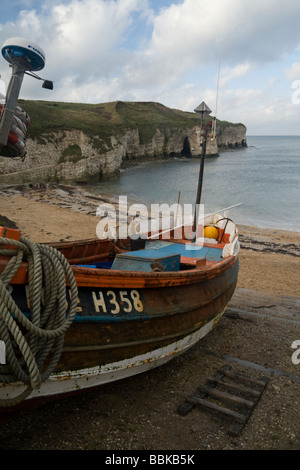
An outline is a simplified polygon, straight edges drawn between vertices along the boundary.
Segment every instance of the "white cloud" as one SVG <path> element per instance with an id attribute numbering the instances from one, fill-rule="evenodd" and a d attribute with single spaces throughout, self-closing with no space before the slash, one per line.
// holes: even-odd
<path id="1" fill-rule="evenodd" d="M 254 67 L 251 64 L 246 62 L 247 63 L 242 63 L 232 68 L 227 68 L 223 70 L 222 71 L 220 78 L 220 87 L 223 87 L 227 85 L 231 80 L 242 77 L 246 76 L 252 69 Z"/>
<path id="2" fill-rule="evenodd" d="M 24 10 L 20 11 L 19 24 L 20 31 L 22 31 L 26 32 L 26 34 L 31 36 L 38 37 L 42 34 L 42 26 L 36 13 L 35 10 L 28 11 Z"/>
<path id="3" fill-rule="evenodd" d="M 172 6 L 163 12 L 155 19 L 153 35 L 148 51 L 155 58 L 157 54 L 166 56 L 170 55 L 174 58 L 184 59 L 189 62 L 214 60 L 218 58 L 229 63 L 236 63 L 240 61 L 260 61 L 271 60 L 286 52 L 291 47 L 295 48 L 300 44 L 297 26 L 300 10 L 300 6 L 298 0 L 287 0 L 283 8 L 281 0 L 242 1 L 238 0 L 201 0 L 186 0 L 181 4 Z"/>
<path id="4" fill-rule="evenodd" d="M 295 80 L 300 79 L 300 61 L 296 61 L 298 62 L 294 62 L 290 68 L 285 70 L 287 79 L 290 81 L 294 81 Z"/>
<path id="5" fill-rule="evenodd" d="M 175 2 L 164 0 L 159 7 L 155 0 L 21 0 L 8 4 L 20 5 L 13 22 L 0 19 L 0 41 L 13 36 L 27 37 L 41 46 L 46 54 L 46 66 L 41 75 L 53 80 L 55 87 L 53 93 L 40 88 L 34 80 L 25 78 L 22 90 L 22 97 L 40 99 L 89 102 L 110 101 L 120 99 L 129 100 L 161 101 L 165 105 L 192 111 L 203 99 L 214 109 L 216 94 L 216 78 L 219 61 L 221 62 L 219 118 L 230 120 L 229 112 L 238 117 L 238 121 L 245 119 L 255 122 L 254 114 L 259 112 L 261 120 L 270 118 L 270 110 L 275 95 L 277 105 L 287 107 L 289 116 L 299 114 L 299 107 L 290 108 L 292 91 L 287 80 L 293 81 L 300 78 L 300 62 L 294 59 L 289 62 L 288 57 L 300 50 L 300 31 L 298 25 L 300 14 L 300 0 L 286 0 L 283 7 L 281 0 L 180 0 Z M 10 71 L 2 59 L 1 76 L 7 83 Z M 283 67 L 281 59 L 285 60 Z"/>

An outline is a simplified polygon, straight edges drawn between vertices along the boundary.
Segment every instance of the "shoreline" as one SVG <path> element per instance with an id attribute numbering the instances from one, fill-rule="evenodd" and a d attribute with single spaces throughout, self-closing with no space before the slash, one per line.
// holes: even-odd
<path id="1" fill-rule="evenodd" d="M 69 241 L 96 237 L 96 227 L 99 220 L 96 215 L 96 211 L 99 204 L 112 204 L 116 207 L 116 203 L 108 199 L 90 194 L 81 187 L 77 187 L 59 184 L 47 185 L 30 185 L 0 186 L 0 214 L 17 225 L 23 236 L 37 243 L 50 243 L 60 241 Z M 300 253 L 300 232 L 272 229 L 267 229 L 237 224 L 241 246 L 240 257 L 240 266 L 238 287 L 252 289 L 276 294 L 300 297 L 299 261 Z"/>
<path id="2" fill-rule="evenodd" d="M 48 204 L 71 210 L 75 212 L 84 213 L 88 215 L 95 215 L 93 213 L 99 204 L 105 203 L 114 205 L 116 208 L 118 205 L 118 200 L 105 194 L 98 196 L 84 189 L 84 186 L 74 186 L 66 184 L 45 184 L 40 184 L 1 185 L 0 184 L 0 208 L 3 202 L 1 198 L 11 196 L 21 196 L 34 201 Z M 273 234 L 280 233 L 289 239 L 292 236 L 300 236 L 300 232 L 297 228 L 293 229 L 283 229 L 275 227 L 241 223 L 235 223 L 241 231 L 246 231 L 255 236 L 260 236 L 264 233 L 269 236 Z M 134 204 L 137 202 L 129 200 L 129 204 Z M 5 205 L 4 210 L 8 210 Z M 6 215 L 1 213 L 0 209 L 0 215 Z"/>

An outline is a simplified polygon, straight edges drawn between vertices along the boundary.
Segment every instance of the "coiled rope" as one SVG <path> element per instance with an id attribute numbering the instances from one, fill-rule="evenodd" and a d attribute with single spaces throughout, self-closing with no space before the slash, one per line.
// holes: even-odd
<path id="1" fill-rule="evenodd" d="M 78 293 L 75 279 L 70 266 L 65 257 L 58 251 L 52 247 L 45 245 L 33 243 L 23 237 L 19 241 L 0 237 L 0 256 L 9 256 L 9 260 L 0 276 L 0 338 L 6 345 L 6 365 L 0 365 L 0 383 L 22 382 L 28 386 L 18 397 L 0 399 L 0 406 L 4 407 L 16 405 L 22 401 L 35 389 L 39 389 L 41 385 L 53 372 L 59 360 L 63 346 L 65 333 L 73 321 L 76 312 Z M 11 288 L 9 284 L 21 265 L 22 261 L 28 261 L 28 283 L 27 302 L 29 306 L 28 312 L 22 312 L 10 294 Z M 67 299 L 67 293 L 66 284 L 68 280 L 70 290 L 70 299 Z M 10 245 L 13 249 L 7 249 L 4 245 Z"/>

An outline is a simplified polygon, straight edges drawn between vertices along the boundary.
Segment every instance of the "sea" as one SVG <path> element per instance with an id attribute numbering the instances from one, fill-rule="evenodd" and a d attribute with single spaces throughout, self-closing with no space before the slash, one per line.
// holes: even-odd
<path id="1" fill-rule="evenodd" d="M 229 207 L 229 216 L 238 224 L 300 232 L 300 136 L 247 136 L 247 148 L 223 151 L 218 157 L 209 157 L 205 159 L 201 198 L 205 213 L 217 212 Z M 171 205 L 175 203 L 184 204 L 195 204 L 196 200 L 200 165 L 200 158 L 174 158 L 165 160 L 146 162 L 121 171 L 120 177 L 114 180 L 105 181 L 88 185 L 85 189 L 96 195 L 109 198 L 117 202 L 120 195 L 127 196 L 128 201 L 149 205 L 153 203 Z"/>

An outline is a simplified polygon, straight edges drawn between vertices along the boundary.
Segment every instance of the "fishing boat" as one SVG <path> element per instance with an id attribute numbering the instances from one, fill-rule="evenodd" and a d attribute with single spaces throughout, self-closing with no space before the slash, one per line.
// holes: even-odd
<path id="1" fill-rule="evenodd" d="M 214 228 L 217 239 L 206 239 L 194 242 L 188 239 L 177 239 L 172 232 L 145 241 L 142 249 L 132 249 L 132 239 L 115 241 L 98 239 L 48 245 L 43 245 L 44 249 L 60 253 L 67 261 L 75 280 L 77 297 L 72 320 L 62 336 L 62 342 L 54 371 L 34 389 L 28 359 L 24 359 L 25 351 L 15 373 L 12 359 L 9 365 L 2 365 L 0 389 L 0 405 L 4 411 L 7 403 L 12 407 L 42 399 L 55 398 L 135 375 L 161 365 L 190 348 L 214 328 L 222 316 L 233 294 L 237 282 L 239 242 L 237 229 L 231 220 L 216 213 L 205 223 L 205 227 Z M 29 306 L 33 302 L 28 283 L 29 267 L 27 261 L 22 261 L 8 285 L 9 294 L 19 310 L 27 319 L 33 321 Z M 66 299 L 70 305 L 73 295 L 71 283 L 66 281 Z M 8 259 L 3 255 L 0 260 L 0 274 L 7 270 Z M 26 331 L 28 345 L 32 342 L 33 356 L 36 344 L 33 338 L 35 333 Z M 17 230 L 6 230 L 5 243 L 10 237 L 19 239 Z M 27 327 L 17 316 L 14 320 L 21 330 Z M 21 356 L 21 340 L 15 340 L 20 345 L 14 357 Z M 39 355 L 43 355 L 44 339 L 39 346 Z M 17 369 L 22 369 L 25 383 L 17 378 L 21 376 Z M 56 345 L 49 339 L 54 357 Z M 16 379 L 4 380 L 6 374 Z"/>
<path id="2" fill-rule="evenodd" d="M 89 389 L 150 370 L 185 352 L 213 329 L 221 318 L 234 292 L 237 283 L 239 244 L 237 228 L 227 213 L 210 214 L 200 220 L 198 212 L 201 194 L 207 132 L 205 128 L 193 227 L 187 227 L 170 225 L 166 230 L 139 233 L 139 240 L 135 236 L 91 239 L 67 243 L 35 244 L 21 236 L 18 230 L 0 227 L 0 413 Z M 12 151 L 25 158 L 25 149 L 22 145 L 28 119 L 16 106 L 21 80 L 26 70 L 40 70 L 44 63 L 44 53 L 36 46 L 17 38 L 5 42 L 2 53 L 12 66 L 12 78 L 0 122 L 0 143 L 2 155 L 13 157 Z M 200 113 L 202 126 L 203 116 L 210 111 L 203 101 L 195 111 Z"/>

